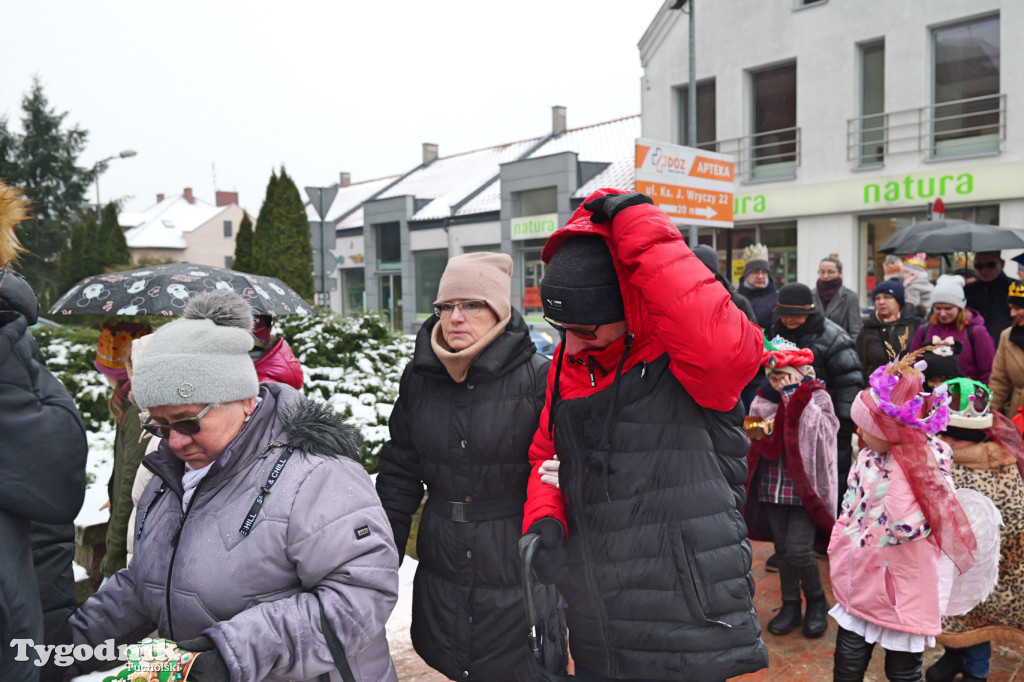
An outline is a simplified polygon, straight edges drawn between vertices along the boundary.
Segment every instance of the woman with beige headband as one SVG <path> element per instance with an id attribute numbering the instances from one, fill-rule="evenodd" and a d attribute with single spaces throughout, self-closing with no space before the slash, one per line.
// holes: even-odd
<path id="1" fill-rule="evenodd" d="M 543 407 L 549 360 L 537 354 L 525 321 L 510 305 L 511 257 L 495 253 L 472 253 L 451 258 L 440 281 L 434 312 L 418 332 L 414 356 L 403 374 L 399 397 L 389 420 L 391 439 L 381 451 L 377 490 L 389 517 L 400 553 L 410 536 L 411 519 L 427 490 L 428 496 L 418 530 L 417 549 L 419 564 L 415 578 L 411 632 L 414 649 L 428 664 L 451 679 L 508 682 L 518 679 L 514 668 L 529 661 L 525 617 L 517 543 L 520 537 L 529 467 L 528 452 Z M 557 620 L 554 587 L 538 588 L 537 599 L 548 619 Z M 564 627 L 553 624 L 550 636 L 564 643 Z"/>

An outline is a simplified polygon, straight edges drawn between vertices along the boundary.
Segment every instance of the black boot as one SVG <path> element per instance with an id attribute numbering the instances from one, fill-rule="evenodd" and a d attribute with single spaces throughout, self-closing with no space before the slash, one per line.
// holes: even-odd
<path id="1" fill-rule="evenodd" d="M 826 632 L 828 625 L 827 615 L 829 608 L 828 602 L 824 594 L 819 595 L 821 596 L 807 598 L 806 611 L 802 629 L 803 635 L 808 638 L 817 638 L 822 636 Z"/>
<path id="2" fill-rule="evenodd" d="M 958 674 L 964 672 L 963 663 L 963 657 L 959 652 L 951 651 L 948 647 L 938 661 L 927 670 L 925 677 L 927 682 L 953 682 Z"/>
<path id="3" fill-rule="evenodd" d="M 801 608 L 801 604 L 800 600 L 784 600 L 780 612 L 773 618 L 769 622 L 767 628 L 770 633 L 781 636 L 787 634 L 802 623 Z"/>

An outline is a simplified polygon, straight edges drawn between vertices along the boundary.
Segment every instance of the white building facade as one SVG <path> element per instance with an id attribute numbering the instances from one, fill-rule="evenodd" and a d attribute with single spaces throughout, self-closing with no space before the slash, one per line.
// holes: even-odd
<path id="1" fill-rule="evenodd" d="M 1024 41 L 1011 37 L 1024 27 L 1024 3 L 1013 0 L 908 0 L 902 1 L 778 0 L 718 2 L 696 1 L 697 142 L 700 147 L 733 155 L 736 162 L 735 228 L 699 230 L 698 240 L 716 247 L 723 263 L 732 260 L 734 276 L 742 270 L 742 247 L 756 240 L 768 244 L 778 280 L 814 283 L 820 258 L 837 251 L 844 264 L 844 283 L 861 293 L 863 302 L 881 274 L 880 246 L 896 230 L 926 218 L 930 203 L 941 197 L 948 217 L 1024 228 L 1024 71 Z M 689 52 L 688 15 L 665 4 L 640 41 L 643 137 L 685 145 Z M 928 262 L 936 271 L 943 265 L 935 257 Z"/>

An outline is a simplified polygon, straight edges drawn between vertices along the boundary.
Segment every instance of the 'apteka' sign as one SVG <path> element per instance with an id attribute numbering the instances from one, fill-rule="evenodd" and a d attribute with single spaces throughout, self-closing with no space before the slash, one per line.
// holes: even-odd
<path id="1" fill-rule="evenodd" d="M 734 164 L 732 156 L 638 137 L 636 141 L 635 162 L 635 190 L 646 194 L 678 224 L 690 224 L 723 227 L 733 227 Z"/>

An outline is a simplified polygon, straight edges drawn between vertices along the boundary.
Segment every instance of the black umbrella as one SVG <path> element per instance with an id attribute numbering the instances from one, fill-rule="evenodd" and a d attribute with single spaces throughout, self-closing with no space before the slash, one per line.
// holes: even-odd
<path id="1" fill-rule="evenodd" d="M 233 289 L 249 302 L 256 314 L 284 315 L 313 313 L 313 308 L 290 287 L 277 278 L 253 275 L 231 270 L 188 263 L 170 263 L 121 272 L 108 273 L 86 277 L 65 293 L 49 310 L 49 314 L 57 315 L 86 314 L 121 315 L 180 315 L 190 296 L 203 292 L 220 289 Z"/>
<path id="2" fill-rule="evenodd" d="M 923 252 L 931 254 L 947 254 L 957 252 L 970 252 L 974 253 L 1007 249 L 1024 249 L 1024 230 L 979 224 L 964 220 L 946 219 L 944 220 L 924 221 L 898 231 L 883 244 L 878 252 L 904 254 Z"/>
<path id="3" fill-rule="evenodd" d="M 522 556 L 522 573 L 525 607 L 529 629 L 527 636 L 532 656 L 527 663 L 516 666 L 515 673 L 517 682 L 566 682 L 576 678 L 564 674 L 567 662 L 567 652 L 566 645 L 557 623 L 549 623 L 539 618 L 534 595 L 534 587 L 535 583 L 532 568 L 533 561 L 540 539 L 539 535 L 529 533 L 520 539 L 520 549 Z"/>

